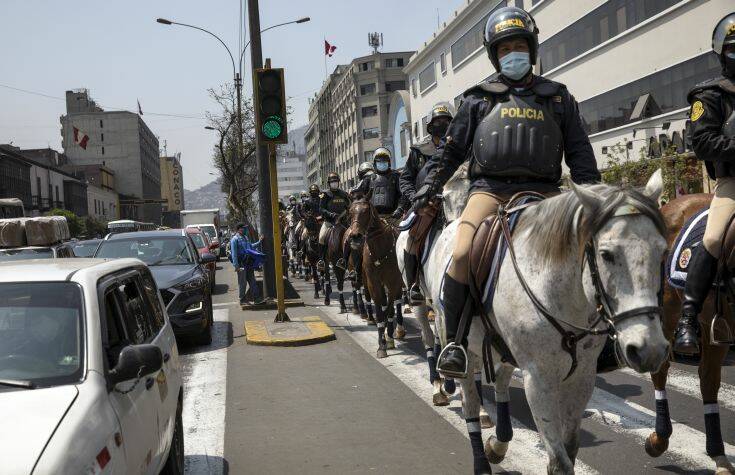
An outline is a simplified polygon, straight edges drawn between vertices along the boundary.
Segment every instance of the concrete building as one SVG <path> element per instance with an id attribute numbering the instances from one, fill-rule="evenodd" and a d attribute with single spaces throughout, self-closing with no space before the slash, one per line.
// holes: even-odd
<path id="1" fill-rule="evenodd" d="M 686 92 L 695 84 L 719 74 L 720 64 L 711 52 L 711 33 L 717 21 L 733 9 L 732 0 L 661 0 L 643 1 L 617 0 L 510 0 L 469 0 L 422 45 L 404 70 L 410 80 L 412 133 L 414 141 L 426 135 L 425 125 L 430 107 L 438 101 L 452 101 L 457 107 L 463 91 L 495 74 L 482 43 L 484 24 L 492 9 L 509 4 L 523 7 L 534 16 L 540 31 L 540 50 L 536 72 L 565 84 L 576 98 L 600 168 L 606 167 L 611 146 L 619 144 L 629 151 L 630 157 L 638 158 L 640 151 L 655 156 L 662 146 L 673 144 L 680 150 L 685 150 L 687 113 Z"/>
<path id="2" fill-rule="evenodd" d="M 12 153 L 8 153 L 4 148 L 0 147 L 0 198 L 19 198 L 23 203 L 24 209 L 28 210 L 32 209 L 33 203 L 31 189 L 30 170 L 31 164 Z"/>
<path id="3" fill-rule="evenodd" d="M 87 185 L 88 214 L 102 221 L 108 221 L 115 220 L 120 218 L 119 209 L 119 197 L 115 187 L 115 173 L 111 169 L 101 165 L 84 165 L 76 166 L 70 165 L 68 170 L 73 172 L 76 176 L 85 181 Z"/>
<path id="4" fill-rule="evenodd" d="M 277 183 L 279 199 L 283 199 L 284 203 L 288 201 L 288 196 L 295 194 L 298 196 L 301 190 L 309 188 L 305 181 L 306 161 L 306 156 L 302 154 L 297 154 L 293 149 L 278 153 L 277 160 L 277 175 L 278 179 Z"/>
<path id="5" fill-rule="evenodd" d="M 403 70 L 413 52 L 376 52 L 367 56 L 356 58 L 348 65 L 339 65 L 310 104 L 310 128 L 307 134 L 307 142 L 309 170 L 308 180 L 324 184 L 327 174 L 333 171 L 338 173 L 349 187 L 355 183 L 358 167 L 361 162 L 372 159 L 372 153 L 380 146 L 392 146 L 388 137 L 393 136 L 389 129 L 389 111 L 392 94 L 396 91 L 406 89 L 406 77 Z M 315 173 L 315 163 L 319 164 L 319 174 Z"/>
<path id="6" fill-rule="evenodd" d="M 120 217 L 156 223 L 161 223 L 161 177 L 158 140 L 139 115 L 128 111 L 104 111 L 90 98 L 87 89 L 66 91 L 67 114 L 60 118 L 62 129 L 62 144 L 66 154 L 73 165 L 85 165 L 102 164 L 115 172 L 117 192 L 125 196 L 120 199 Z"/>

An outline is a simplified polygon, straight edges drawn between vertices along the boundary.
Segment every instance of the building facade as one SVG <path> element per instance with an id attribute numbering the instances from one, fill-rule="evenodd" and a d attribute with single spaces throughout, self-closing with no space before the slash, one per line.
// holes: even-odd
<path id="1" fill-rule="evenodd" d="M 180 160 L 180 154 L 176 156 L 166 157 L 160 157 L 161 185 L 161 198 L 165 200 L 164 211 L 180 211 L 185 208 L 184 202 L 183 183 L 183 171 Z"/>
<path id="2" fill-rule="evenodd" d="M 0 198 L 17 198 L 22 201 L 25 210 L 31 210 L 33 205 L 32 198 L 30 172 L 31 164 L 0 147 Z"/>
<path id="3" fill-rule="evenodd" d="M 283 199 L 286 203 L 290 195 L 297 195 L 297 200 L 300 191 L 305 190 L 308 186 L 305 181 L 306 163 L 306 158 L 304 154 L 299 154 L 292 150 L 288 150 L 278 154 L 276 167 L 278 180 L 277 179 L 278 195 L 279 199 Z"/>
<path id="4" fill-rule="evenodd" d="M 66 154 L 73 165 L 90 165 L 101 164 L 115 172 L 117 191 L 126 197 L 120 200 L 120 217 L 160 223 L 161 217 L 161 173 L 159 159 L 159 145 L 158 140 L 139 115 L 128 111 L 104 111 L 90 98 L 87 90 L 66 91 L 67 114 L 61 117 L 62 133 L 62 144 Z"/>
<path id="5" fill-rule="evenodd" d="M 682 151 L 686 148 L 687 106 L 686 95 L 692 85 L 720 74 L 719 62 L 711 52 L 711 33 L 717 21 L 734 9 L 731 0 L 593 0 L 582 2 L 574 0 L 469 0 L 414 55 L 405 70 L 410 82 L 412 135 L 414 140 L 425 137 L 429 109 L 437 102 L 448 101 L 458 107 L 463 91 L 495 74 L 482 43 L 485 22 L 491 10 L 508 4 L 523 7 L 533 15 L 540 31 L 540 47 L 536 73 L 565 84 L 578 101 L 585 128 L 589 135 L 600 168 L 606 168 L 610 151 L 616 144 L 627 150 L 632 159 L 640 155 L 654 156 L 667 146 L 673 146 Z"/>
<path id="6" fill-rule="evenodd" d="M 310 103 L 310 125 L 307 133 L 308 179 L 323 185 L 329 172 L 337 172 L 348 187 L 354 185 L 359 164 L 365 161 L 371 161 L 374 150 L 381 146 L 392 148 L 389 126 L 390 105 L 393 92 L 406 89 L 406 77 L 403 70 L 413 52 L 376 52 L 367 56 L 356 58 L 348 65 L 338 66 L 317 95 Z"/>

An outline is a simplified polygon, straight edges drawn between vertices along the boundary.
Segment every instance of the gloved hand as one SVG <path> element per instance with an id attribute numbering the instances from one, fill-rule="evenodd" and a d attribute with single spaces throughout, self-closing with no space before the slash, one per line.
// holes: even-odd
<path id="1" fill-rule="evenodd" d="M 436 194 L 434 191 L 432 186 L 428 184 L 424 184 L 416 193 L 414 196 L 414 209 L 418 211 L 428 206 L 430 201 L 434 198 Z"/>
<path id="2" fill-rule="evenodd" d="M 395 219 L 399 220 L 403 218 L 404 212 L 401 208 L 397 208 L 392 214 L 391 216 L 394 220 Z"/>

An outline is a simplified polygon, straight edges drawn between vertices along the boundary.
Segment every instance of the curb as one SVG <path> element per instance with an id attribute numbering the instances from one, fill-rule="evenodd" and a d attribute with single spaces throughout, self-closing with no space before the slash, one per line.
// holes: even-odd
<path id="1" fill-rule="evenodd" d="M 326 323 L 318 317 L 304 317 L 299 320 L 295 320 L 289 323 L 275 323 L 264 321 L 246 321 L 244 326 L 246 341 L 248 344 L 260 346 L 282 346 L 289 347 L 310 345 L 335 340 L 336 336 Z M 292 336 L 286 336 L 274 334 L 279 330 L 294 331 L 296 334 Z"/>

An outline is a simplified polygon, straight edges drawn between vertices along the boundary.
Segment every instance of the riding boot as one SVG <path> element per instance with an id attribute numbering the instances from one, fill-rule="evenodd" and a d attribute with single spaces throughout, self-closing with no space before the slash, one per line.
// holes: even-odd
<path id="1" fill-rule="evenodd" d="M 335 266 L 347 272 L 347 264 L 349 260 L 351 252 L 351 247 L 348 241 L 343 248 L 343 257 L 339 258 L 336 263 Z"/>
<path id="2" fill-rule="evenodd" d="M 317 263 L 317 268 L 320 272 L 324 272 L 326 268 L 326 263 L 327 245 L 325 244 L 319 244 L 319 253 L 320 259 Z"/>
<path id="3" fill-rule="evenodd" d="M 408 252 L 404 251 L 404 264 L 408 285 L 409 283 L 409 297 L 410 303 L 415 305 L 423 303 L 425 299 L 421 292 L 420 286 L 418 280 L 418 260 L 416 256 Z"/>
<path id="4" fill-rule="evenodd" d="M 707 251 L 701 244 L 694 251 L 687 270 L 687 276 L 682 307 L 682 313 L 675 333 L 674 352 L 688 354 L 695 354 L 699 352 L 698 337 L 700 333 L 698 321 L 698 316 L 701 311 L 704 302 L 710 290 L 717 271 L 718 260 Z"/>
<path id="5" fill-rule="evenodd" d="M 437 364 L 437 370 L 447 376 L 460 377 L 466 374 L 467 368 L 466 351 L 462 346 L 466 346 L 470 324 L 469 320 L 465 325 L 464 334 L 457 335 L 459 324 L 465 305 L 471 305 L 470 298 L 470 290 L 468 285 L 459 282 L 446 274 L 443 286 L 443 303 L 447 341 L 447 345 L 440 354 Z"/>

